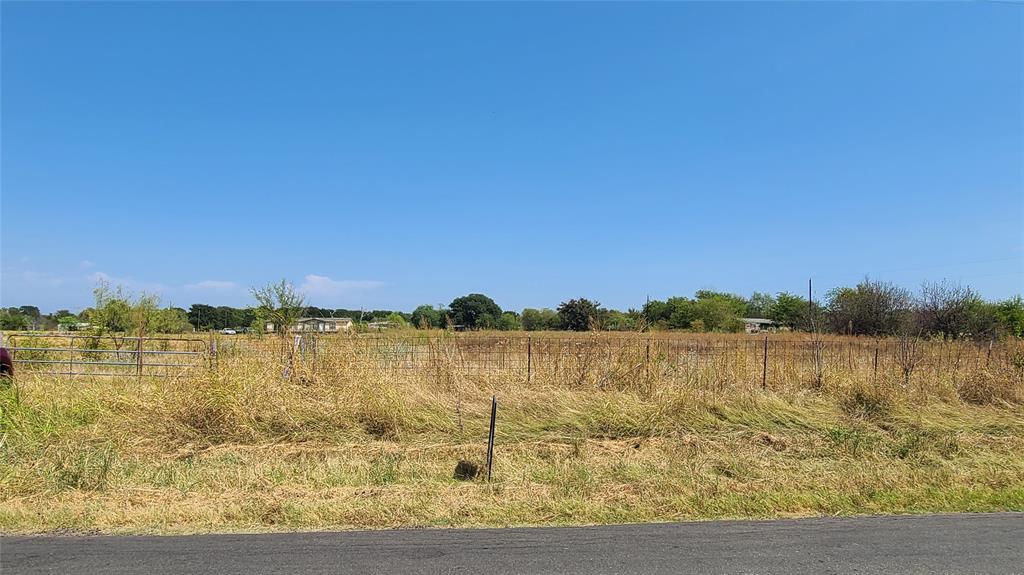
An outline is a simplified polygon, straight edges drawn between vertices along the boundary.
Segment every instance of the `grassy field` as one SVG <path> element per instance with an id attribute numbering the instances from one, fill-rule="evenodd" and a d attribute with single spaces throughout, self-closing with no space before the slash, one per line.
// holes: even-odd
<path id="1" fill-rule="evenodd" d="M 136 532 L 163 533 L 454 526 L 556 525 L 717 518 L 1011 510 L 1024 511 L 1024 380 L 1015 363 L 956 362 L 957 369 L 921 369 L 909 381 L 897 370 L 872 370 L 850 359 L 814 369 L 812 358 L 778 369 L 763 391 L 755 345 L 749 359 L 672 367 L 661 361 L 637 370 L 633 351 L 614 356 L 623 369 L 589 370 L 578 362 L 596 359 L 579 353 L 552 368 L 540 363 L 527 381 L 521 370 L 467 370 L 447 342 L 433 343 L 433 361 L 423 369 L 396 369 L 394 362 L 369 361 L 342 347 L 291 364 L 267 341 L 225 352 L 212 369 L 205 365 L 180 378 L 131 377 L 76 379 L 21 373 L 16 387 L 0 391 L 0 529 L 7 532 Z M 454 480 L 452 474 L 458 459 L 484 460 L 491 394 L 499 400 L 494 482 Z"/>

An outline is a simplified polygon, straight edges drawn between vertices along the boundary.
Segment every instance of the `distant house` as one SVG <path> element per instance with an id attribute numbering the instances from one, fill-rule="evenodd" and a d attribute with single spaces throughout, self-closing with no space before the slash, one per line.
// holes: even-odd
<path id="1" fill-rule="evenodd" d="M 764 331 L 775 331 L 775 322 L 771 320 L 763 318 L 741 318 L 740 322 L 743 322 L 746 333 L 758 333 Z"/>
<path id="2" fill-rule="evenodd" d="M 342 318 L 299 318 L 294 325 L 290 327 L 289 331 L 295 332 L 336 333 L 349 331 L 353 324 L 353 319 L 344 317 Z M 270 332 L 275 331 L 275 325 L 271 322 L 265 323 L 265 331 Z"/>

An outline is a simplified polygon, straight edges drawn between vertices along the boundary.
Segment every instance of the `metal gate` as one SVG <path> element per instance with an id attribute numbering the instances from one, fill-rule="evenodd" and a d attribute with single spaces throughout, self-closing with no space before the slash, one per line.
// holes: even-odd
<path id="1" fill-rule="evenodd" d="M 173 377 L 182 375 L 194 367 L 205 365 L 208 357 L 206 341 L 197 338 L 137 337 L 115 335 L 31 333 L 7 333 L 0 338 L 11 354 L 17 374 L 57 375 L 71 377 Z"/>

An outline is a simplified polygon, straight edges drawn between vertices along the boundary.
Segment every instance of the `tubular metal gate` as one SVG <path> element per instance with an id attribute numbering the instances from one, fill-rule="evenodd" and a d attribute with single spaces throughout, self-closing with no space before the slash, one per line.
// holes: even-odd
<path id="1" fill-rule="evenodd" d="M 207 357 L 207 345 L 204 340 L 191 338 L 137 337 L 111 335 L 27 333 L 4 334 L 2 341 L 10 352 L 18 374 L 27 374 L 99 377 L 143 376 L 148 377 L 172 377 L 181 375 L 191 368 L 204 364 Z"/>

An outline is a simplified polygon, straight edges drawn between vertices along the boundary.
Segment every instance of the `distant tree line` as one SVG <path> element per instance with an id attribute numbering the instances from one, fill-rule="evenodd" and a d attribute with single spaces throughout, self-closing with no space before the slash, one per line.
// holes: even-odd
<path id="1" fill-rule="evenodd" d="M 873 336 L 913 334 L 927 337 L 988 339 L 1006 336 L 1024 337 L 1024 300 L 1019 296 L 1000 301 L 986 301 L 970 287 L 952 282 L 925 283 L 916 294 L 887 282 L 866 279 L 852 287 L 834 288 L 820 301 L 785 292 L 774 294 L 755 292 L 749 297 L 703 289 L 689 297 L 679 296 L 647 301 L 641 309 L 613 310 L 587 298 L 569 299 L 555 308 L 527 308 L 519 312 L 502 309 L 494 300 L 483 294 L 470 294 L 453 299 L 447 306 L 421 305 L 410 313 L 394 310 L 363 310 L 301 306 L 292 310 L 295 317 L 347 317 L 362 325 L 380 321 L 394 327 L 412 326 L 418 329 L 620 331 L 684 330 L 694 332 L 738 332 L 744 330 L 743 318 L 765 318 L 781 329 Z M 103 283 L 94 292 L 96 304 L 75 314 L 66 309 L 43 315 L 35 305 L 0 309 L 0 328 L 10 330 L 34 330 L 71 329 L 88 322 L 90 330 L 117 332 L 179 333 L 191 331 L 262 329 L 267 313 L 266 304 L 243 308 L 194 304 L 187 310 L 175 307 L 160 308 L 155 298 L 143 295 L 135 299 Z M 283 282 L 275 288 L 291 287 Z"/>
<path id="2" fill-rule="evenodd" d="M 930 337 L 988 339 L 1006 336 L 1024 337 L 1024 300 L 1019 296 L 996 302 L 986 301 L 968 286 L 952 282 L 925 283 L 917 294 L 890 283 L 866 279 L 853 287 L 840 287 L 829 291 L 822 302 L 786 292 L 771 294 L 756 292 L 748 298 L 735 294 L 705 290 L 698 290 L 692 298 L 680 296 L 646 302 L 641 309 L 612 310 L 584 297 L 562 302 L 556 309 L 525 308 L 521 313 L 503 310 L 490 298 L 482 294 L 470 294 L 453 300 L 446 309 L 426 305 L 417 307 L 410 316 L 411 324 L 418 328 L 525 330 L 617 331 L 682 330 L 697 332 L 740 332 L 745 328 L 744 318 L 768 319 L 781 329 L 867 336 L 914 335 Z"/>
<path id="3" fill-rule="evenodd" d="M 149 334 L 160 333 L 184 333 L 193 329 L 184 309 L 170 306 L 160 307 L 159 297 L 145 294 L 135 296 L 125 293 L 121 287 L 113 288 L 106 282 L 100 282 L 93 292 L 95 303 L 76 314 L 64 309 L 44 316 L 36 306 L 0 309 L 0 329 L 13 330 L 50 330 L 63 329 L 74 331 L 82 328 L 94 334 L 115 333 Z"/>

